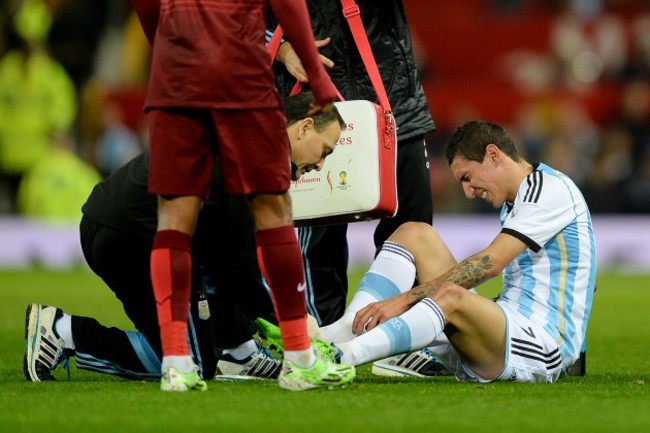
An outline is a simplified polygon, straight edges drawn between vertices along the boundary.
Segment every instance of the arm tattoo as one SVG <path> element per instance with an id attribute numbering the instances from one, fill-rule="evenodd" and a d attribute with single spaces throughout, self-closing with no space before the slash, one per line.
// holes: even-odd
<path id="1" fill-rule="evenodd" d="M 468 289 L 476 286 L 487 280 L 486 271 L 492 268 L 493 266 L 488 255 L 481 256 L 479 255 L 475 255 L 465 260 L 451 270 L 448 274 L 447 280 L 451 281 L 459 285 Z"/>
<path id="2" fill-rule="evenodd" d="M 466 259 L 439 277 L 418 287 L 418 288 L 408 292 L 411 296 L 415 304 L 423 299 L 432 295 L 435 291 L 443 282 L 448 281 L 452 282 L 468 289 L 479 285 L 490 278 L 485 272 L 493 267 L 489 255 L 483 255 L 477 254 Z"/>

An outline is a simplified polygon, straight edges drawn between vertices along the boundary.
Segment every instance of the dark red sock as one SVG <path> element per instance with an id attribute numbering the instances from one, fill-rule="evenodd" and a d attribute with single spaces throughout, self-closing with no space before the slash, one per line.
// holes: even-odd
<path id="1" fill-rule="evenodd" d="M 256 237 L 258 261 L 263 275 L 270 287 L 278 321 L 281 329 L 284 349 L 288 351 L 303 350 L 309 348 L 310 344 L 306 326 L 305 281 L 301 252 L 293 226 L 285 226 L 277 228 L 257 231 Z"/>
<path id="2" fill-rule="evenodd" d="M 191 236 L 182 232 L 173 230 L 157 231 L 151 253 L 151 277 L 157 306 L 158 320 L 160 326 L 163 355 L 189 355 L 187 340 L 187 323 L 189 312 L 192 267 L 191 256 Z"/>

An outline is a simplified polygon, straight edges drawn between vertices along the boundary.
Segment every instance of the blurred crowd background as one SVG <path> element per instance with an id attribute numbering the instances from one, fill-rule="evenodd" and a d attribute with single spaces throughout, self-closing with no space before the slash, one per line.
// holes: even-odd
<path id="1" fill-rule="evenodd" d="M 581 186 L 594 213 L 638 214 L 650 212 L 650 3 L 646 0 L 404 0 L 414 39 L 423 82 L 438 130 L 427 138 L 436 213 L 488 212 L 481 203 L 464 199 L 442 156 L 444 141 L 455 126 L 468 118 L 480 118 L 505 125 L 529 161 L 543 161 L 569 175 Z M 23 215 L 65 220 L 78 217 L 80 207 L 94 184 L 147 147 L 147 125 L 142 110 L 148 72 L 149 47 L 127 0 L 0 0 L 0 215 Z"/>

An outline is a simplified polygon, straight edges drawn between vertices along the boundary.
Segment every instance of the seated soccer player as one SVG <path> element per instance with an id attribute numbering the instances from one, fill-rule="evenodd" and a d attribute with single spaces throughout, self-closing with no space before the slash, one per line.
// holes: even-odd
<path id="1" fill-rule="evenodd" d="M 426 224 L 404 223 L 387 241 L 361 283 L 344 316 L 337 322 L 321 329 L 323 339 L 335 343 L 341 362 L 360 365 L 395 354 L 428 347 L 459 380 L 486 382 L 500 380 L 527 382 L 554 382 L 569 370 L 578 359 L 584 344 L 595 289 L 596 261 L 595 242 L 590 213 L 581 192 L 567 176 L 542 163 L 531 164 L 524 160 L 503 128 L 489 122 L 471 121 L 457 127 L 446 145 L 446 157 L 453 173 L 468 199 L 480 198 L 500 210 L 501 230 L 487 248 L 458 263 L 436 231 Z M 500 274 L 504 283 L 496 301 L 481 296 L 471 289 Z M 416 277 L 422 284 L 412 288 Z"/>

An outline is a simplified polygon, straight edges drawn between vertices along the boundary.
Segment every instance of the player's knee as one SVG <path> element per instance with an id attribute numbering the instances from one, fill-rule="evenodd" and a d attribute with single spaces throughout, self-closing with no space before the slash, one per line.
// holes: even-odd
<path id="1" fill-rule="evenodd" d="M 410 250 L 417 248 L 418 245 L 426 243 L 435 232 L 430 225 L 419 222 L 406 222 L 398 227 L 394 233 L 390 236 L 388 240 L 396 243 Z"/>

